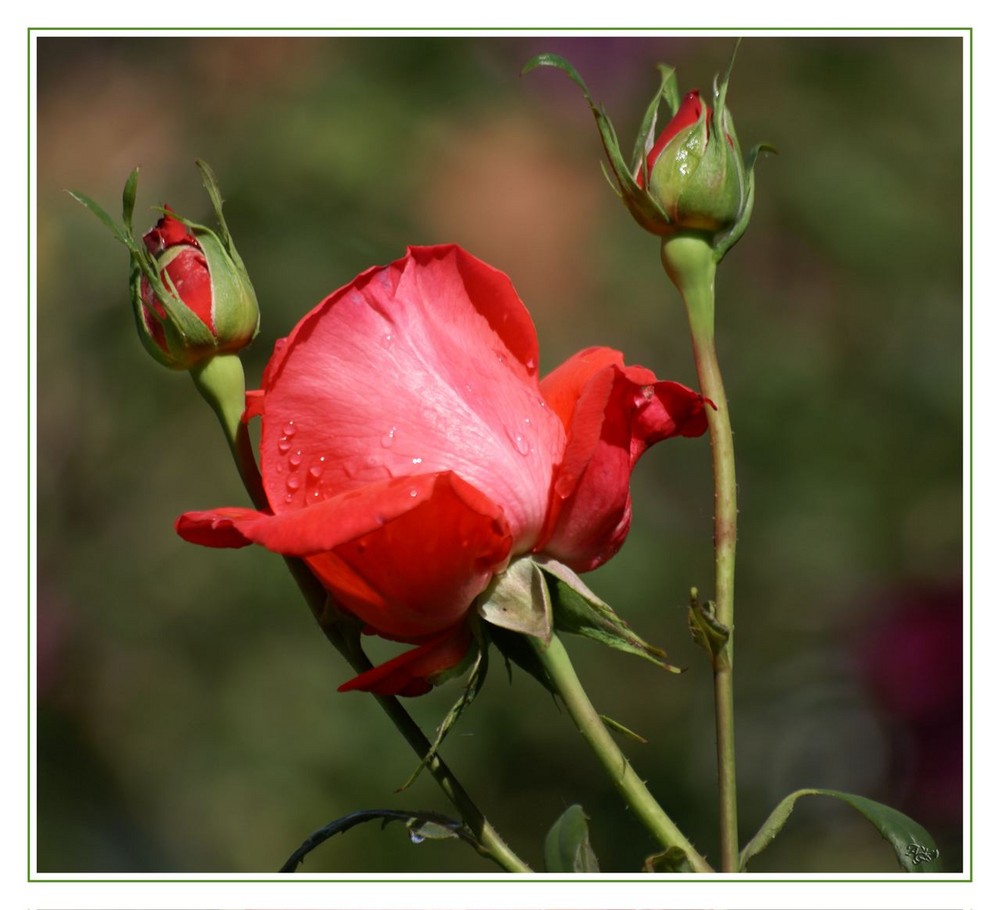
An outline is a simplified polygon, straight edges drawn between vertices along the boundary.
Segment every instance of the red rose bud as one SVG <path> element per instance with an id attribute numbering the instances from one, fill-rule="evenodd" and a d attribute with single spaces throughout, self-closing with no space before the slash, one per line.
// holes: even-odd
<path id="1" fill-rule="evenodd" d="M 187 226 L 172 214 L 168 211 L 143 238 L 144 251 L 133 252 L 132 297 L 138 331 L 148 351 L 161 363 L 176 369 L 190 369 L 221 353 L 239 351 L 254 339 L 259 325 L 259 311 L 254 291 L 242 262 L 231 245 L 226 245 L 213 230 L 199 226 Z"/>
<path id="2" fill-rule="evenodd" d="M 754 147 L 744 161 L 726 102 L 732 60 L 724 77 L 714 85 L 712 107 L 704 103 L 697 92 L 691 92 L 681 101 L 673 68 L 660 66 L 661 83 L 646 111 L 630 162 L 626 162 L 615 130 L 603 108 L 594 101 L 579 74 L 568 61 L 558 55 L 549 53 L 537 56 L 524 67 L 523 73 L 544 65 L 560 69 L 580 87 L 594 115 L 610 168 L 610 175 L 626 208 L 642 228 L 667 240 L 680 235 L 698 234 L 711 246 L 714 261 L 719 262 L 747 228 L 753 205 L 753 169 L 760 150 L 774 150 L 762 143 Z M 663 102 L 673 114 L 667 126 L 653 142 L 657 111 Z"/>
<path id="3" fill-rule="evenodd" d="M 728 229 L 735 224 L 743 208 L 746 191 L 745 169 L 731 136 L 718 124 L 713 124 L 713 109 L 702 102 L 696 90 L 686 95 L 679 109 L 659 137 L 636 175 L 636 184 L 648 192 L 668 217 L 674 230 L 691 230 L 715 233 Z"/>

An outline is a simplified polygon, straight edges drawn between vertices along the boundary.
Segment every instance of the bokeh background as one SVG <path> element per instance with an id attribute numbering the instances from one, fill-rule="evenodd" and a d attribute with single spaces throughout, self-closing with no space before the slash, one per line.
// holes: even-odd
<path id="1" fill-rule="evenodd" d="M 553 69 L 518 78 L 520 67 L 539 51 L 559 51 L 576 65 L 630 147 L 662 61 L 677 66 L 682 90 L 709 86 L 733 50 L 727 37 L 467 37 L 40 37 L 37 46 L 38 455 L 37 854 L 39 872 L 273 872 L 310 831 L 357 808 L 450 808 L 429 777 L 398 794 L 416 760 L 367 696 L 335 692 L 351 672 L 318 631 L 278 558 L 256 548 L 217 552 L 184 544 L 171 529 L 180 511 L 245 501 L 214 419 L 187 378 L 154 365 L 136 340 L 127 297 L 127 254 L 64 189 L 80 189 L 115 210 L 128 171 L 141 164 L 138 227 L 150 225 L 163 201 L 198 221 L 210 218 L 194 158 L 210 160 L 222 180 L 230 226 L 255 282 L 263 313 L 261 336 L 244 357 L 253 387 L 273 346 L 317 300 L 370 265 L 398 259 L 407 244 L 455 241 L 509 274 L 537 323 L 545 370 L 587 344 L 611 344 L 664 377 L 696 384 L 682 309 L 658 262 L 656 241 L 636 227 L 600 173 L 601 151 L 590 112 L 572 83 Z M 911 814 L 936 835 L 950 870 L 962 867 L 962 376 L 962 46 L 959 38 L 813 36 L 744 39 L 729 96 L 744 148 L 765 140 L 781 151 L 760 161 L 752 226 L 719 271 L 719 344 L 733 410 L 741 507 L 737 591 L 737 723 L 743 841 L 784 794 L 803 785 L 844 789 L 885 801 Z M 674 819 L 712 859 L 716 848 L 710 671 L 684 627 L 687 589 L 712 590 L 711 481 L 708 439 L 669 441 L 647 454 L 634 475 L 635 525 L 622 552 L 587 581 L 687 673 L 677 676 L 582 640 L 568 643 L 596 707 L 650 739 L 624 748 Z M 483 695 L 450 736 L 443 753 L 489 817 L 528 861 L 540 867 L 543 834 L 569 803 L 583 804 L 604 871 L 636 871 L 655 846 L 629 815 L 557 705 L 530 678 L 495 661 Z M 891 852 L 869 827 L 837 802 L 801 802 L 784 834 L 753 865 L 757 872 L 896 872 Z M 457 842 L 410 844 L 403 830 L 369 825 L 332 840 L 306 860 L 305 872 L 491 872 L 494 867 Z M 431 730 L 457 694 L 450 686 L 407 704 Z"/>

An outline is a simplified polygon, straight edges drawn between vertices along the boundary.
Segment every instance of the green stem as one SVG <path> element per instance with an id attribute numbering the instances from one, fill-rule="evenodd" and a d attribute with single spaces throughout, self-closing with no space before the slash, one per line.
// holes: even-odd
<path id="1" fill-rule="evenodd" d="M 715 554 L 715 619 L 731 633 L 725 645 L 712 659 L 714 679 L 720 823 L 721 871 L 739 872 L 739 850 L 737 808 L 733 673 L 734 585 L 737 532 L 737 506 L 734 447 L 726 395 L 715 348 L 714 319 L 716 259 L 711 247 L 703 237 L 680 235 L 665 241 L 662 248 L 664 266 L 681 293 L 688 313 L 701 394 L 712 403 L 706 408 L 711 445 L 715 494 L 714 536 Z"/>
<path id="2" fill-rule="evenodd" d="M 237 355 L 221 355 L 190 371 L 196 387 L 215 412 L 221 425 L 243 482 L 255 506 L 261 509 L 269 508 L 247 429 L 242 420 L 245 398 L 245 380 L 241 361 Z M 513 852 L 488 821 L 439 755 L 435 754 L 426 766 L 445 794 L 455 806 L 466 825 L 476 836 L 482 853 L 508 872 L 532 872 L 531 868 Z M 286 564 L 322 631 L 358 674 L 373 667 L 360 647 L 345 631 L 334 610 L 328 608 L 328 594 L 303 560 L 285 557 Z M 396 697 L 376 695 L 375 699 L 421 760 L 431 750 L 431 743 Z"/>
<path id="3" fill-rule="evenodd" d="M 665 849 L 677 848 L 683 851 L 692 869 L 697 872 L 713 872 L 712 868 L 685 837 L 656 801 L 619 748 L 586 694 L 558 637 L 554 633 L 548 645 L 533 637 L 528 637 L 568 710 L 579 731 L 596 755 L 630 808 Z"/>

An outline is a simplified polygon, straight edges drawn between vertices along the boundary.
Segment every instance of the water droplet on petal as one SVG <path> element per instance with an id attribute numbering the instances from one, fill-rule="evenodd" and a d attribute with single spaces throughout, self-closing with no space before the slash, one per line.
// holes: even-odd
<path id="1" fill-rule="evenodd" d="M 393 336 L 391 332 L 386 332 L 380 340 L 380 343 L 383 348 L 389 348 L 392 344 L 393 340 Z"/>
<path id="2" fill-rule="evenodd" d="M 412 830 L 409 835 L 410 839 L 413 844 L 418 844 L 422 843 L 425 839 L 423 836 Z"/>
<path id="3" fill-rule="evenodd" d="M 294 421 L 290 420 L 285 427 L 284 432 L 286 437 L 291 437 L 295 434 L 296 430 L 295 426 Z"/>
<path id="4" fill-rule="evenodd" d="M 291 443 L 288 439 L 287 436 L 283 436 L 279 441 L 277 446 L 279 453 L 284 454 L 288 452 L 291 447 Z"/>
<path id="5" fill-rule="evenodd" d="M 423 460 L 421 457 L 414 457 L 412 460 L 412 464 L 417 465 L 421 464 Z"/>
<path id="6" fill-rule="evenodd" d="M 508 436 L 518 453 L 523 456 L 527 456 L 531 449 L 529 442 L 523 433 L 512 430 L 508 430 Z"/>
<path id="7" fill-rule="evenodd" d="M 529 358 L 525 363 L 526 368 L 530 371 L 534 370 L 536 366 L 536 362 L 534 358 Z"/>
<path id="8" fill-rule="evenodd" d="M 314 479 L 319 479 L 323 472 L 322 466 L 318 464 L 315 464 L 310 467 L 308 472 L 310 477 Z"/>
<path id="9" fill-rule="evenodd" d="M 392 426 L 384 436 L 382 437 L 381 442 L 382 447 L 387 448 L 391 447 L 394 443 L 397 431 L 397 427 Z"/>
<path id="10" fill-rule="evenodd" d="M 290 493 L 285 495 L 285 502 L 287 503 L 291 503 L 293 499 L 292 494 Z"/>
<path id="11" fill-rule="evenodd" d="M 296 476 L 292 475 L 287 479 L 286 484 L 287 488 L 291 491 L 295 491 L 300 487 L 301 483 L 300 479 Z"/>
<path id="12" fill-rule="evenodd" d="M 415 498 L 417 495 L 417 490 L 414 488 L 410 488 L 409 492 L 409 496 Z"/>
<path id="13" fill-rule="evenodd" d="M 302 456 L 301 449 L 289 457 L 289 463 L 292 468 L 296 468 L 301 464 L 302 460 Z"/>

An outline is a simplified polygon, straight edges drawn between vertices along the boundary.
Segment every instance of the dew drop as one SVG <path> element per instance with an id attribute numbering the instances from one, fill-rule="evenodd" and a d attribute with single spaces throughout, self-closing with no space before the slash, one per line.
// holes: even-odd
<path id="1" fill-rule="evenodd" d="M 288 439 L 287 436 L 283 436 L 279 441 L 277 446 L 279 453 L 284 454 L 288 452 L 291 447 L 291 443 Z"/>
<path id="2" fill-rule="evenodd" d="M 534 358 L 529 358 L 525 363 L 526 368 L 530 371 L 534 370 L 536 366 L 536 362 Z"/>
<path id="3" fill-rule="evenodd" d="M 417 465 L 421 464 L 423 460 L 421 457 L 414 457 L 412 460 L 412 464 Z"/>
<path id="4" fill-rule="evenodd" d="M 519 454 L 526 457 L 530 451 L 530 445 L 527 439 L 521 432 L 517 432 L 512 430 L 508 430 L 508 436 Z"/>
<path id="5" fill-rule="evenodd" d="M 409 492 L 409 496 L 415 498 L 417 495 L 417 490 L 414 488 L 410 488 Z"/>
<path id="6" fill-rule="evenodd" d="M 382 447 L 387 448 L 391 447 L 394 443 L 397 431 L 397 427 L 392 426 L 384 436 L 382 437 L 381 442 Z"/>
<path id="7" fill-rule="evenodd" d="M 386 332 L 379 341 L 382 347 L 387 349 L 391 346 L 393 341 L 393 337 L 392 333 Z"/>
<path id="8" fill-rule="evenodd" d="M 426 839 L 415 831 L 411 831 L 409 835 L 410 839 L 413 844 L 418 844 L 422 843 Z"/>
<path id="9" fill-rule="evenodd" d="M 291 503 L 293 498 L 291 493 L 285 495 L 285 502 L 287 503 Z"/>
<path id="10" fill-rule="evenodd" d="M 309 469 L 308 473 L 311 478 L 315 479 L 319 479 L 323 472 L 322 466 L 317 464 L 313 464 Z"/>
<path id="11" fill-rule="evenodd" d="M 299 488 L 301 484 L 301 480 L 296 476 L 292 475 L 286 480 L 286 484 L 287 488 L 291 491 L 295 491 Z"/>
<path id="12" fill-rule="evenodd" d="M 302 460 L 302 456 L 301 449 L 289 457 L 289 463 L 292 468 L 297 468 L 301 464 Z"/>
<path id="13" fill-rule="evenodd" d="M 294 421 L 290 420 L 287 424 L 284 430 L 285 436 L 290 438 L 295 434 L 296 430 L 295 426 Z"/>

